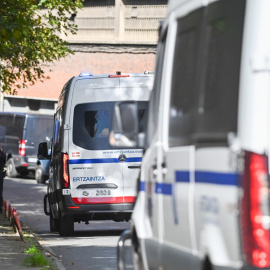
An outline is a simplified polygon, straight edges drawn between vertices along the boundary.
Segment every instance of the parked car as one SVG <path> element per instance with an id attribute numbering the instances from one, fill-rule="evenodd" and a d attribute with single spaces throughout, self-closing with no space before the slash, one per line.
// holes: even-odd
<path id="1" fill-rule="evenodd" d="M 1 112 L 0 115 L 0 141 L 4 151 L 6 152 L 7 158 L 7 177 L 25 176 L 30 172 L 35 173 L 37 161 L 37 156 L 38 144 L 42 141 L 48 141 L 52 135 L 53 127 L 53 115 L 44 115 L 40 114 Z"/>

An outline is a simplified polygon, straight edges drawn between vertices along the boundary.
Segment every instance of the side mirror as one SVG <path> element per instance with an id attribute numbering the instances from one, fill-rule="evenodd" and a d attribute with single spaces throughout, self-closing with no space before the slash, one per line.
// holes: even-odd
<path id="1" fill-rule="evenodd" d="M 47 142 L 43 142 L 39 144 L 38 151 L 38 159 L 44 160 L 49 159 L 50 159 L 51 156 L 48 153 L 48 149 Z"/>
<path id="2" fill-rule="evenodd" d="M 139 130 L 139 125 L 138 112 L 137 103 L 133 101 L 123 101 L 116 104 L 114 110 L 112 124 L 112 128 L 109 137 L 110 144 L 115 147 L 134 147 L 138 145 L 136 143 Z"/>

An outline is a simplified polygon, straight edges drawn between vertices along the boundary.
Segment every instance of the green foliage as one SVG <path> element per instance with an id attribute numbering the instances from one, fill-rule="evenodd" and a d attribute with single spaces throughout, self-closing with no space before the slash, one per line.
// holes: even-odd
<path id="1" fill-rule="evenodd" d="M 0 80 L 2 83 L 2 91 L 7 93 L 14 94 L 18 88 L 27 87 L 27 84 L 34 84 L 36 81 L 45 79 L 44 72 L 44 68 L 47 64 L 55 61 L 73 52 L 67 48 L 67 44 L 59 36 L 60 32 L 66 35 L 70 32 L 75 35 L 77 27 L 70 19 L 71 15 L 77 12 L 77 9 L 82 7 L 82 0 L 1 0 L 0 11 Z"/>
<path id="2" fill-rule="evenodd" d="M 30 254 L 34 254 L 39 252 L 36 246 L 33 244 L 32 246 L 25 251 L 25 253 Z"/>
<path id="3" fill-rule="evenodd" d="M 32 246 L 25 251 L 25 253 L 29 254 L 23 262 L 22 264 L 23 266 L 40 267 L 46 267 L 42 269 L 52 269 L 54 268 L 50 262 L 37 248 L 34 244 Z"/>

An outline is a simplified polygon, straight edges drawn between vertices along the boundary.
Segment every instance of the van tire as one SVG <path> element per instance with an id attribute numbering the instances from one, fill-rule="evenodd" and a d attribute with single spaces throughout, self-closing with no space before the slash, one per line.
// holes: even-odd
<path id="1" fill-rule="evenodd" d="M 14 160 L 11 158 L 9 158 L 7 162 L 6 169 L 7 167 L 6 172 L 7 176 L 13 178 L 11 177 L 15 177 L 17 176 L 17 172 L 15 167 Z"/>
<path id="2" fill-rule="evenodd" d="M 72 215 L 63 215 L 65 216 L 60 215 L 59 220 L 59 232 L 61 236 L 69 236 L 73 235 L 74 231 L 74 220 Z"/>
<path id="3" fill-rule="evenodd" d="M 59 230 L 59 220 L 52 217 L 54 216 L 52 214 L 50 210 L 50 231 L 53 232 L 58 232 Z"/>

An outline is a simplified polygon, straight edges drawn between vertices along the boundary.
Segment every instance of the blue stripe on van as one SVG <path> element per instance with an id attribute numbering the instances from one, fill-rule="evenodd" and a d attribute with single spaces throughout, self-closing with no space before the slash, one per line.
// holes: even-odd
<path id="1" fill-rule="evenodd" d="M 85 164 L 102 163 L 121 163 L 121 161 L 117 158 L 105 158 L 103 159 L 71 159 L 69 160 L 69 164 Z M 131 158 L 127 158 L 125 162 L 140 162 L 142 161 L 142 157 L 133 157 Z"/>
<path id="2" fill-rule="evenodd" d="M 172 184 L 166 183 L 156 183 L 155 190 L 156 193 L 159 194 L 168 195 L 172 195 Z"/>
<path id="3" fill-rule="evenodd" d="M 139 185 L 139 191 L 145 191 L 145 182 L 140 181 L 140 185 L 139 183 L 140 187 Z"/>
<path id="4" fill-rule="evenodd" d="M 175 181 L 178 182 L 189 182 L 190 180 L 189 181 L 190 177 L 190 172 L 188 171 L 176 171 L 175 174 Z"/>
<path id="5" fill-rule="evenodd" d="M 200 171 L 196 171 L 195 174 L 195 182 L 198 183 L 214 184 L 218 185 L 233 186 L 238 186 L 239 184 L 239 175 L 235 173 L 219 173 Z M 172 188 L 173 188 L 171 183 L 156 183 L 155 186 L 155 193 L 158 194 L 168 195 L 172 195 Z M 175 174 L 175 181 L 178 183 L 188 183 L 190 178 L 190 172 L 186 171 L 176 171 Z M 140 191 L 144 193 L 146 184 L 145 182 L 140 182 Z"/>
<path id="6" fill-rule="evenodd" d="M 216 184 L 219 185 L 238 186 L 239 184 L 239 175 L 235 173 L 220 173 L 212 172 L 196 171 L 195 174 L 195 182 L 198 183 Z"/>
<path id="7" fill-rule="evenodd" d="M 221 185 L 228 185 L 237 186 L 239 181 L 239 177 L 238 174 L 234 173 L 220 173 L 214 172 L 196 171 L 195 174 L 195 182 L 198 183 L 216 184 Z M 175 181 L 178 182 L 183 182 L 185 183 L 190 182 L 190 172 L 188 171 L 176 171 L 175 174 Z"/>

